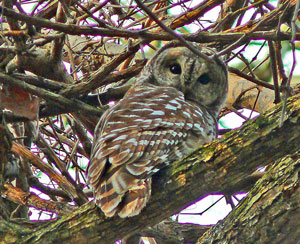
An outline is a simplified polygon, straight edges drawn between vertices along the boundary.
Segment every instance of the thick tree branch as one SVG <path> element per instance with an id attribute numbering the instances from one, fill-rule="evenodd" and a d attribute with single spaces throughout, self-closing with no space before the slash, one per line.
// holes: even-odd
<path id="1" fill-rule="evenodd" d="M 141 234 L 143 236 L 152 237 L 160 243 L 176 244 L 189 243 L 196 243 L 200 236 L 202 236 L 208 229 L 212 227 L 211 225 L 184 224 L 179 223 L 170 219 L 167 219 L 152 227 L 150 227 L 142 231 Z"/>
<path id="2" fill-rule="evenodd" d="M 198 240 L 197 244 L 212 244 L 217 242 L 221 244 L 240 243 L 245 243 L 249 244 L 253 243 L 270 243 L 275 244 L 283 243 L 290 244 L 299 243 L 300 235 L 300 210 L 299 206 L 300 198 L 299 170 L 300 166 L 300 150 L 295 153 L 286 156 L 274 163 L 263 178 L 259 181 L 247 196 L 230 214 L 226 219 L 216 225 L 207 232 Z"/>
<path id="3" fill-rule="evenodd" d="M 84 242 L 95 243 L 111 243 L 127 235 L 158 223 L 172 214 L 179 211 L 188 205 L 210 193 L 216 193 L 225 192 L 234 187 L 258 167 L 272 163 L 288 154 L 292 154 L 300 149 L 300 95 L 290 98 L 286 108 L 288 113 L 282 127 L 278 127 L 281 114 L 281 106 L 277 106 L 271 111 L 252 121 L 247 122 L 242 128 L 225 135 L 222 139 L 203 146 L 185 158 L 160 171 L 153 179 L 153 195 L 148 205 L 139 216 L 126 219 L 115 218 L 107 219 L 93 203 L 85 204 L 70 214 L 56 220 L 41 224 L 39 228 L 30 230 L 22 229 L 16 224 L 0 221 L 0 238 L 14 237 L 16 241 L 19 235 L 23 237 L 17 243 L 53 243 L 58 241 L 72 243 Z"/>

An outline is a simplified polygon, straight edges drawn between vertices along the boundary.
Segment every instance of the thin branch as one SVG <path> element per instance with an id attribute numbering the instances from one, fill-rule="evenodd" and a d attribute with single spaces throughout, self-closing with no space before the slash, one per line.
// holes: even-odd
<path id="1" fill-rule="evenodd" d="M 124 61 L 135 53 L 139 50 L 141 44 L 144 44 L 148 42 L 138 42 L 128 48 L 129 50 L 122 53 L 115 58 L 109 63 L 105 65 L 103 65 L 100 69 L 93 73 L 89 79 L 85 82 L 75 86 L 71 86 L 66 89 L 61 91 L 60 94 L 67 97 L 72 97 L 80 95 L 87 94 L 95 89 L 100 87 L 103 83 L 103 77 L 106 77 L 113 71 Z"/>
<path id="2" fill-rule="evenodd" d="M 8 184 L 4 184 L 4 190 L 2 190 L 1 195 L 2 197 L 7 199 L 18 204 L 20 204 L 24 206 L 29 206 L 46 211 L 57 213 L 57 214 L 62 215 L 68 213 L 69 213 L 74 210 L 74 207 L 65 203 L 50 200 L 46 200 L 39 197 L 34 193 L 30 192 L 25 192 L 19 188 L 13 186 Z"/>
<path id="3" fill-rule="evenodd" d="M 293 62 L 292 66 L 288 79 L 287 83 L 285 87 L 282 87 L 283 91 L 284 91 L 283 95 L 283 99 L 284 103 L 282 110 L 281 119 L 279 124 L 280 128 L 283 124 L 285 117 L 287 105 L 287 99 L 289 96 L 291 92 L 290 89 L 290 85 L 294 70 L 296 66 L 296 60 L 295 47 L 295 43 L 293 42 L 291 42 L 293 58 Z"/>
<path id="4" fill-rule="evenodd" d="M 296 39 L 296 22 L 298 17 L 299 11 L 300 1 L 298 0 L 296 2 L 296 4 L 293 15 L 291 22 L 291 31 L 292 33 L 291 42 L 294 42 Z"/>
<path id="5" fill-rule="evenodd" d="M 233 50 L 248 40 L 249 40 L 249 35 L 259 28 L 261 26 L 270 19 L 271 19 L 272 16 L 269 16 L 265 18 L 261 18 L 261 19 L 249 32 L 245 32 L 243 36 L 242 36 L 237 40 L 233 43 L 221 51 L 216 54 L 219 56 L 221 56 L 232 51 Z"/>
<path id="6" fill-rule="evenodd" d="M 171 25 L 170 26 L 171 29 L 173 29 L 181 27 L 185 25 L 186 24 L 192 23 L 195 20 L 200 18 L 206 13 L 210 10 L 223 3 L 225 1 L 223 0 L 215 0 L 213 1 L 207 0 L 205 1 L 200 3 L 191 9 L 181 14 L 174 20 L 173 20 Z"/>
<path id="7" fill-rule="evenodd" d="M 72 201 L 68 194 L 67 194 L 63 191 L 59 189 L 51 188 L 46 186 L 38 180 L 38 178 L 32 176 L 28 178 L 28 182 L 30 186 L 37 189 L 42 192 L 46 194 L 51 198 L 57 197 L 61 197 L 65 199 L 67 201 Z"/>
<path id="8" fill-rule="evenodd" d="M 33 17 L 19 13 L 1 6 L 0 10 L 4 16 L 8 16 L 25 22 L 34 25 L 59 31 L 72 35 L 106 36 L 107 37 L 119 37 L 139 39 L 141 38 L 145 39 L 154 40 L 163 40 L 167 41 L 174 40 L 174 36 L 173 36 L 168 33 L 154 33 L 141 30 L 108 29 L 95 27 L 91 26 L 79 26 L 71 24 L 55 23 L 45 19 L 36 17 Z M 230 33 L 206 33 L 202 32 L 195 34 L 190 34 L 182 35 L 183 38 L 189 41 L 199 42 L 203 43 L 214 42 L 217 40 L 220 42 L 236 41 L 245 34 L 238 29 L 237 30 L 233 29 Z M 285 32 L 277 33 L 277 31 L 259 31 L 247 34 L 247 38 L 254 40 L 290 40 L 292 36 L 292 33 Z M 296 33 L 296 40 L 300 40 L 300 33 Z"/>
<path id="9" fill-rule="evenodd" d="M 272 41 L 269 41 L 268 43 L 269 49 L 269 53 L 272 70 L 273 75 L 273 79 L 275 91 L 275 99 L 274 103 L 276 104 L 280 102 L 281 98 L 280 97 L 280 93 L 278 81 L 277 66 L 275 49 L 273 44 Z"/>
<path id="10" fill-rule="evenodd" d="M 155 14 L 153 14 L 151 10 L 147 7 L 139 0 L 135 0 L 135 1 L 139 7 L 147 13 L 151 19 L 152 19 L 164 30 L 176 39 L 180 41 L 182 44 L 200 57 L 206 61 L 210 63 L 212 62 L 212 59 L 209 57 L 200 52 L 197 48 L 189 43 L 181 36 L 177 34 L 170 28 L 165 25 L 159 20 Z"/>
<path id="11" fill-rule="evenodd" d="M 269 89 L 275 90 L 275 87 L 273 85 L 266 82 L 265 81 L 254 78 L 253 77 L 241 72 L 241 71 L 235 68 L 231 67 L 229 67 L 228 70 L 233 73 L 237 75 L 254 83 L 261 86 L 265 87 Z"/>
<path id="12" fill-rule="evenodd" d="M 75 189 L 73 185 L 72 185 L 67 181 L 65 177 L 59 174 L 51 167 L 47 164 L 46 164 L 37 156 L 26 148 L 20 144 L 16 143 L 13 143 L 12 151 L 21 156 L 24 158 L 29 159 L 31 164 L 33 165 L 45 173 L 61 187 L 65 192 L 66 193 L 73 199 L 77 197 L 77 194 Z"/>
<path id="13" fill-rule="evenodd" d="M 76 99 L 71 100 L 60 95 L 32 85 L 26 83 L 21 80 L 13 78 L 13 77 L 0 72 L 0 83 L 17 87 L 32 94 L 50 101 L 56 104 L 61 107 L 66 108 L 70 108 L 80 110 L 85 113 L 89 114 L 90 113 L 101 115 L 102 111 L 86 104 Z"/>
<path id="14" fill-rule="evenodd" d="M 280 42 L 276 41 L 274 47 L 275 45 L 276 58 L 277 66 L 279 74 L 279 76 L 282 80 L 281 82 L 281 86 L 285 86 L 288 80 L 288 76 L 287 78 L 284 67 L 283 62 L 281 51 L 281 49 L 282 47 Z"/>
<path id="15" fill-rule="evenodd" d="M 73 179 L 71 176 L 69 171 L 67 171 L 66 164 L 59 158 L 51 147 L 47 142 L 42 136 L 39 136 L 39 141 L 38 139 L 36 143 L 40 150 L 44 152 L 44 154 L 48 157 L 50 162 L 55 162 L 56 166 L 60 170 L 61 174 L 65 177 L 68 182 L 69 183 L 73 185 L 76 190 L 76 196 L 77 196 L 74 200 L 79 206 L 87 202 L 88 200 L 87 196 L 84 194 L 82 190 Z"/>

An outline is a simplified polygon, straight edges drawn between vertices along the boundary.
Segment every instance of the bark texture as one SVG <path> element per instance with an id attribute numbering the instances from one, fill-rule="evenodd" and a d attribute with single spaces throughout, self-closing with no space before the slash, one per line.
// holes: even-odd
<path id="1" fill-rule="evenodd" d="M 232 244 L 237 243 L 241 244 L 245 243 L 249 244 L 253 243 L 266 243 L 279 244 L 299 243 L 300 237 L 300 186 L 299 182 L 300 166 L 300 151 L 280 159 L 270 168 L 265 176 L 258 182 L 245 199 L 231 213 L 226 219 L 213 227 L 208 231 L 198 240 L 197 244 L 201 244 L 218 243 L 222 244 L 228 243 Z"/>

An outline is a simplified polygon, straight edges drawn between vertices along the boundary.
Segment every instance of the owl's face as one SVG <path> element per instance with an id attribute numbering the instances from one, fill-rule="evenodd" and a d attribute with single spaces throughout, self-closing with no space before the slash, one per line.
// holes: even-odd
<path id="1" fill-rule="evenodd" d="M 151 79 L 147 79 L 149 83 L 159 86 L 163 86 L 174 87 L 183 93 L 186 100 L 206 106 L 212 113 L 216 115 L 218 114 L 226 99 L 227 93 L 227 71 L 223 62 L 216 57 L 211 57 L 209 62 L 200 57 L 185 47 L 180 46 L 178 47 L 166 48 L 157 53 L 150 61 L 147 66 L 151 71 Z M 200 50 L 205 54 L 212 55 L 212 51 L 207 49 Z"/>

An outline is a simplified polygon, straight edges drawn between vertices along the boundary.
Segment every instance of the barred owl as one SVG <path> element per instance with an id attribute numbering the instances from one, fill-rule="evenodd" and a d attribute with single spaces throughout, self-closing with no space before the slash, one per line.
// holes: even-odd
<path id="1" fill-rule="evenodd" d="M 144 208 L 151 195 L 151 176 L 160 169 L 163 165 L 167 165 L 192 151 L 202 144 L 212 141 L 216 136 L 216 129 L 217 117 L 226 99 L 227 91 L 227 72 L 226 67 L 222 61 L 216 57 L 210 49 L 197 47 L 207 58 L 200 57 L 178 43 L 169 43 L 157 52 L 155 56 L 149 61 L 134 84 L 120 101 L 106 111 L 96 126 L 90 163 L 88 169 L 88 181 L 93 190 L 96 203 L 108 217 L 116 215 L 124 218 L 136 215 Z"/>

